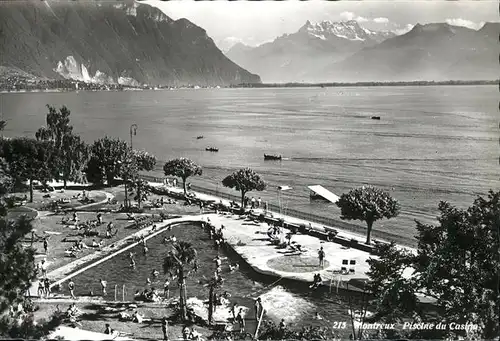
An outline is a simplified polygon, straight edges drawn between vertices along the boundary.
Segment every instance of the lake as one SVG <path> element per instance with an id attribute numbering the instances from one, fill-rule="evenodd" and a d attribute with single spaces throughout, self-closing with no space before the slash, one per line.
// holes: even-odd
<path id="1" fill-rule="evenodd" d="M 283 206 L 338 219 L 340 210 L 329 203 L 310 202 L 308 185 L 321 185 L 339 195 L 356 186 L 372 185 L 382 188 L 400 201 L 402 210 L 399 217 L 374 223 L 374 231 L 385 231 L 400 235 L 411 245 L 415 231 L 414 218 L 426 222 L 434 222 L 439 201 L 444 200 L 463 208 L 470 206 L 476 196 L 486 194 L 489 189 L 499 190 L 498 91 L 497 86 L 414 86 L 402 87 L 383 87 L 237 89 L 195 89 L 149 91 L 43 93 L 0 93 L 0 112 L 8 123 L 4 136 L 31 135 L 45 122 L 46 104 L 58 106 L 65 105 L 71 110 L 71 121 L 75 130 L 90 142 L 105 135 L 129 140 L 129 126 L 135 122 L 139 127 L 133 141 L 134 147 L 154 153 L 160 160 L 156 174 L 160 175 L 164 159 L 188 157 L 203 166 L 203 176 L 189 181 L 216 190 L 237 194 L 229 189 L 223 189 L 220 183 L 224 176 L 241 167 L 252 167 L 269 183 L 267 191 L 249 194 L 277 204 L 277 185 L 290 185 L 293 189 L 283 193 Z M 263 161 L 263 153 L 284 155 L 283 161 Z M 207 145 L 219 148 L 219 153 L 205 152 Z M 370 116 L 380 116 L 381 120 L 372 120 Z"/>

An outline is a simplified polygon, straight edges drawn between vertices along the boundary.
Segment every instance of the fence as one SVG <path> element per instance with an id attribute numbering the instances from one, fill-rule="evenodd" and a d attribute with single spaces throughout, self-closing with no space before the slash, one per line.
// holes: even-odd
<path id="1" fill-rule="evenodd" d="M 300 219 L 320 224 L 327 226 L 334 227 L 347 231 L 362 235 L 366 235 L 366 228 L 337 219 L 327 217 L 305 212 L 290 208 L 287 208 L 285 213 L 289 216 Z M 190 188 L 194 191 L 228 200 L 239 202 L 241 201 L 241 196 L 227 193 L 220 191 L 207 188 L 197 185 L 191 185 Z M 396 234 L 384 231 L 372 230 L 373 237 L 395 242 L 402 245 L 413 246 L 404 238 Z M 148 181 L 163 183 L 165 178 L 161 178 L 145 175 L 141 175 L 142 179 Z M 268 202 L 268 210 L 277 213 L 284 210 L 277 205 Z"/>

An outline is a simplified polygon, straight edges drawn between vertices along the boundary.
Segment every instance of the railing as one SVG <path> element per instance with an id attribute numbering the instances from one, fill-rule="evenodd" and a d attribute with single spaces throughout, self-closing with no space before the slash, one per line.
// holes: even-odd
<path id="1" fill-rule="evenodd" d="M 285 212 L 277 205 L 268 202 L 268 210 L 275 213 L 282 212 L 287 215 L 296 218 L 320 224 L 331 227 L 335 227 L 340 229 L 358 234 L 365 235 L 366 233 L 366 228 L 337 219 L 326 217 L 311 213 L 305 212 L 290 208 L 287 208 Z M 219 191 L 192 184 L 190 186 L 191 190 L 205 194 L 233 201 L 240 203 L 241 197 L 237 195 L 226 193 L 223 191 Z M 413 246 L 405 238 L 393 233 L 383 231 L 373 230 L 372 233 L 373 237 L 395 242 L 402 245 Z M 163 183 L 165 178 L 161 178 L 145 175 L 141 175 L 142 180 Z"/>

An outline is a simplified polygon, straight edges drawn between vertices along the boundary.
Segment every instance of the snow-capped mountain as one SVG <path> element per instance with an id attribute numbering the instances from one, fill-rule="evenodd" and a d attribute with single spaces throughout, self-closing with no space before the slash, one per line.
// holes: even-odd
<path id="1" fill-rule="evenodd" d="M 493 80 L 498 78 L 499 71 L 498 58 L 500 50 L 498 43 L 498 32 L 500 32 L 500 23 L 486 23 L 480 30 L 475 30 L 464 27 L 450 25 L 446 23 L 430 23 L 428 24 L 416 24 L 412 30 L 402 35 L 388 39 L 379 44 L 364 48 L 342 61 L 331 63 L 310 77 L 319 82 L 337 81 L 346 82 L 369 81 L 388 81 L 433 80 L 438 81 L 451 80 Z"/>
<path id="2" fill-rule="evenodd" d="M 258 73 L 265 82 L 305 82 L 309 81 L 305 76 L 320 70 L 329 64 L 341 60 L 365 47 L 372 46 L 388 38 L 395 36 L 393 32 L 384 32 L 372 31 L 362 27 L 355 21 L 337 22 L 325 21 L 313 24 L 308 20 L 297 32 L 280 36 L 273 41 L 253 48 L 238 43 L 226 53 L 229 58 L 252 72 Z"/>
<path id="3" fill-rule="evenodd" d="M 388 31 L 372 31 L 360 26 L 356 21 L 352 20 L 351 21 L 341 22 L 322 21 L 322 22 L 313 24 L 309 21 L 299 29 L 299 32 L 308 34 L 309 35 L 323 40 L 327 40 L 333 38 L 341 38 L 354 41 L 374 41 L 379 42 L 396 35 L 392 32 Z"/>

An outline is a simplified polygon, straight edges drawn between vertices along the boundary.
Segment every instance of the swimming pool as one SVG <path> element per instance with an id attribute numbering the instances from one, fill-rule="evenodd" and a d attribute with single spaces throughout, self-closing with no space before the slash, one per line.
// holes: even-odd
<path id="1" fill-rule="evenodd" d="M 222 276 L 225 280 L 222 290 L 231 293 L 231 302 L 253 308 L 253 298 L 261 296 L 268 318 L 275 320 L 283 318 L 289 323 L 299 326 L 307 324 L 326 325 L 327 321 L 345 321 L 349 325 L 347 292 L 336 292 L 334 287 L 331 293 L 328 289 L 309 291 L 307 284 L 283 280 L 276 282 L 277 278 L 264 276 L 255 272 L 231 250 L 216 250 L 213 242 L 198 224 L 184 223 L 173 227 L 171 231 L 165 232 L 147 241 L 148 252 L 145 256 L 140 245 L 130 250 L 135 253 L 136 269 L 129 266 L 128 250 L 74 277 L 77 295 L 87 295 L 92 290 L 96 295 L 101 293 L 100 278 L 108 282 L 107 299 L 114 300 L 114 287 L 117 286 L 117 299 L 122 300 L 122 289 L 125 285 L 125 300 L 133 300 L 135 291 L 141 291 L 148 287 L 147 282 L 148 277 L 153 282 L 150 286 L 163 293 L 163 284 L 166 277 L 162 270 L 163 258 L 171 247 L 162 242 L 165 237 L 174 236 L 180 241 L 189 241 L 197 251 L 199 269 L 187 279 L 187 297 L 195 296 L 203 300 L 208 299 L 208 289 L 198 282 L 210 278 L 215 270 L 214 257 L 218 254 L 229 258 L 223 262 Z M 239 261 L 240 269 L 234 272 L 229 272 L 228 265 Z M 170 296 L 178 297 L 177 284 L 171 283 Z M 317 311 L 326 319 L 320 321 L 313 319 Z M 155 282 L 152 273 L 156 268 L 161 274 Z M 359 304 L 359 295 L 350 293 L 353 300 Z M 252 319 L 254 315 L 252 308 L 247 317 Z M 249 327 L 256 322 L 249 320 Z M 67 286 L 63 284 L 63 290 L 67 292 Z"/>

